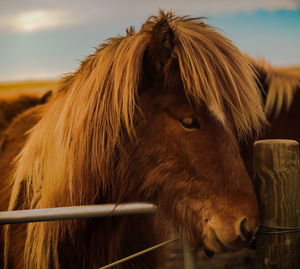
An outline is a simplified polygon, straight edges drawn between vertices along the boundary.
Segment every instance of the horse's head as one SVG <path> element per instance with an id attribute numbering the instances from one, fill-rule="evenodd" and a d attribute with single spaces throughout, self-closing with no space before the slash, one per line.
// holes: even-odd
<path id="1" fill-rule="evenodd" d="M 259 215 L 256 198 L 251 179 L 247 173 L 240 155 L 237 140 L 232 131 L 224 126 L 207 111 L 205 107 L 196 108 L 190 105 L 184 96 L 176 95 L 173 91 L 154 95 L 150 93 L 142 96 L 141 107 L 144 117 L 144 124 L 141 124 L 137 134 L 139 142 L 135 152 L 133 177 L 140 179 L 138 188 L 144 192 L 145 198 L 158 204 L 175 225 L 181 226 L 189 235 L 193 247 L 204 244 L 206 248 L 217 252 L 228 249 L 234 250 L 247 245 L 254 235 L 259 223 Z M 158 90 L 167 90 L 162 87 Z"/>
<path id="2" fill-rule="evenodd" d="M 248 127 L 257 127 L 259 121 L 263 121 L 263 114 L 250 69 L 235 47 L 228 41 L 202 23 L 188 20 L 177 24 L 164 17 L 156 21 L 147 23 L 144 28 L 150 31 L 150 41 L 146 49 L 143 60 L 143 75 L 139 91 L 139 112 L 135 115 L 136 144 L 131 150 L 127 150 L 126 164 L 130 170 L 127 175 L 130 191 L 126 190 L 132 200 L 143 199 L 156 202 L 166 217 L 184 230 L 194 248 L 202 246 L 214 252 L 238 249 L 247 245 L 252 239 L 259 225 L 259 211 L 252 181 L 247 173 L 240 155 L 236 131 L 246 132 Z"/>
<path id="3" fill-rule="evenodd" d="M 199 19 L 173 17 L 170 13 L 148 19 L 139 32 L 128 31 L 128 36 L 111 39 L 83 62 L 77 71 L 61 81 L 59 90 L 41 112 L 41 118 L 30 132 L 25 145 L 18 157 L 15 175 L 15 185 L 11 200 L 10 211 L 16 208 L 21 190 L 26 189 L 30 208 L 43 208 L 72 205 L 143 200 L 154 202 L 167 219 L 184 231 L 193 247 L 205 246 L 209 250 L 217 252 L 228 249 L 237 249 L 249 243 L 258 227 L 258 208 L 253 186 L 240 156 L 237 139 L 258 129 L 265 120 L 252 69 L 245 58 L 233 44 Z M 68 234 L 77 241 L 76 231 L 82 233 L 86 230 L 79 222 L 62 226 L 59 222 L 29 224 L 25 251 L 28 267 L 40 267 L 42 256 L 47 264 L 59 260 L 57 248 L 63 234 Z M 122 235 L 124 226 L 118 223 L 119 231 L 118 236 Z M 86 257 L 97 256 L 100 248 L 95 248 L 94 254 Z M 104 233 L 95 229 L 90 236 Z M 49 247 L 47 242 L 53 242 Z"/>

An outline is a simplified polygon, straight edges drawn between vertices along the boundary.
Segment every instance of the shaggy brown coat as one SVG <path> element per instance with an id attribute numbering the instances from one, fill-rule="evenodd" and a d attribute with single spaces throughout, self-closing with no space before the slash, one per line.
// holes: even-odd
<path id="1" fill-rule="evenodd" d="M 259 130 L 265 119 L 252 70 L 248 61 L 232 43 L 198 18 L 179 17 L 161 12 L 158 17 L 151 17 L 136 34 L 131 28 L 126 36 L 112 39 L 87 58 L 76 72 L 63 79 L 59 90 L 48 103 L 33 108 L 18 116 L 10 126 L 0 154 L 0 210 L 11 210 L 29 208 L 41 208 L 140 200 L 153 201 L 158 204 L 158 216 L 162 213 L 172 224 L 182 226 L 193 247 L 205 246 L 217 251 L 223 248 L 216 240 L 216 236 L 225 240 L 230 246 L 240 247 L 240 216 L 249 212 L 248 228 L 251 233 L 245 235 L 245 241 L 249 242 L 258 224 L 258 214 L 257 203 L 251 181 L 240 158 L 236 136 L 243 137 Z M 5 230 L 5 266 L 12 268 L 93 268 L 123 257 L 157 242 L 161 231 L 149 215 L 95 220 L 60 221 L 7 226 Z M 119 268 L 157 268 L 159 255 L 155 252 L 119 266 Z M 196 127 L 191 131 L 181 126 L 182 119 L 191 119 L 191 113 L 199 118 Z M 217 235 L 211 232 L 212 228 L 221 233 Z M 203 132 L 196 132 L 199 125 Z"/>

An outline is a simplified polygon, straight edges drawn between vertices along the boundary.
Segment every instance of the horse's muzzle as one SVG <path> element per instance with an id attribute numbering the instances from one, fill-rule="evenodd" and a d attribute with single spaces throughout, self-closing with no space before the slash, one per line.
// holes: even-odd
<path id="1" fill-rule="evenodd" d="M 209 241 L 205 242 L 206 249 L 211 251 L 221 253 L 219 252 L 236 251 L 240 249 L 244 248 L 250 245 L 254 237 L 258 227 L 258 221 L 254 219 L 255 220 L 248 220 L 247 218 L 243 218 L 234 225 L 237 229 L 233 229 L 233 232 L 229 232 L 227 233 L 223 230 L 229 227 L 221 227 L 223 228 L 218 227 L 214 228 L 211 225 L 209 231 L 210 235 L 208 237 Z"/>

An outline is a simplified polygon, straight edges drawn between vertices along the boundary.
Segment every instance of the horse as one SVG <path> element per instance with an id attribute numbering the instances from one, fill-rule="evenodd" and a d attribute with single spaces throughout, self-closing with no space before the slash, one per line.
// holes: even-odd
<path id="1" fill-rule="evenodd" d="M 44 96 L 31 95 L 24 93 L 20 95 L 11 97 L 0 97 L 0 139 L 2 135 L 2 134 L 8 127 L 13 120 L 13 119 L 26 110 L 37 105 L 46 103 L 49 99 L 53 93 L 50 91 L 47 92 L 42 95 Z"/>
<path id="2" fill-rule="evenodd" d="M 264 110 L 268 123 L 256 139 L 289 139 L 298 141 L 300 144 L 300 128 L 299 124 L 300 118 L 300 69 L 288 67 L 276 67 L 267 62 L 263 58 L 259 59 L 254 59 L 248 56 L 249 60 L 254 71 L 257 75 L 257 84 L 261 94 Z M 242 156 L 245 162 L 248 171 L 252 176 L 253 162 L 253 153 L 252 144 L 253 140 L 244 141 L 244 140 L 240 142 Z"/>
<path id="3" fill-rule="evenodd" d="M 157 16 L 151 16 L 137 32 L 131 27 L 127 29 L 127 34 L 110 39 L 84 60 L 76 71 L 62 78 L 58 88 L 48 102 L 28 109 L 16 117 L 7 129 L 0 153 L 0 210 L 14 210 L 139 201 L 148 201 L 157 205 L 156 216 L 145 215 L 44 222 L 4 226 L 2 258 L 5 268 L 96 268 L 141 250 L 161 241 L 173 226 L 182 230 L 195 254 L 201 247 L 210 252 L 218 252 L 241 249 L 250 243 L 259 225 L 259 209 L 253 185 L 240 154 L 238 140 L 256 135 L 266 123 L 260 96 L 256 83 L 254 72 L 248 60 L 232 42 L 219 33 L 216 29 L 204 22 L 204 18 L 180 17 L 170 12 L 160 11 Z M 162 251 L 156 251 L 120 265 L 116 268 L 158 268 L 163 258 Z"/>

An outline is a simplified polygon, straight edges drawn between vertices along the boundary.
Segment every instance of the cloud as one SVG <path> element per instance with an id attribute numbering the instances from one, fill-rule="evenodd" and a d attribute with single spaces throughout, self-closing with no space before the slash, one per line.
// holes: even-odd
<path id="1" fill-rule="evenodd" d="M 185 11 L 191 11 L 194 13 L 203 13 L 211 15 L 223 14 L 241 12 L 250 12 L 261 9 L 268 11 L 273 11 L 282 9 L 289 10 L 297 9 L 299 5 L 299 0 L 252 0 L 248 1 L 236 0 L 218 0 L 184 1 L 184 5 L 181 0 L 176 0 L 172 1 L 168 0 L 166 1 L 162 1 L 161 7 L 173 6 L 175 10 L 177 9 Z"/>
<path id="2" fill-rule="evenodd" d="M 62 1 L 56 0 L 26 0 L 26 5 L 24 5 L 24 0 L 11 0 L 0 3 L 0 14 L 1 20 L 0 25 L 0 29 L 18 32 L 29 32 L 47 30 L 74 25 L 81 23 L 89 23 L 93 22 L 102 23 L 114 23 L 125 18 L 131 18 L 134 22 L 138 19 L 142 21 L 150 15 L 157 13 L 158 8 L 163 8 L 167 10 L 173 10 L 181 15 L 214 15 L 241 12 L 251 12 L 260 9 L 271 11 L 282 9 L 290 10 L 297 9 L 299 5 L 299 0 L 250 0 L 246 1 L 238 0 L 164 0 L 143 1 L 139 0 L 115 0 L 111 1 L 91 0 L 87 1 L 81 0 L 66 0 Z"/>
<path id="3" fill-rule="evenodd" d="M 11 29 L 18 32 L 30 32 L 43 30 L 52 29 L 65 25 L 66 26 L 75 22 L 71 19 L 71 14 L 59 10 L 44 10 L 34 10 L 18 13 L 6 20 L 6 26 Z"/>

